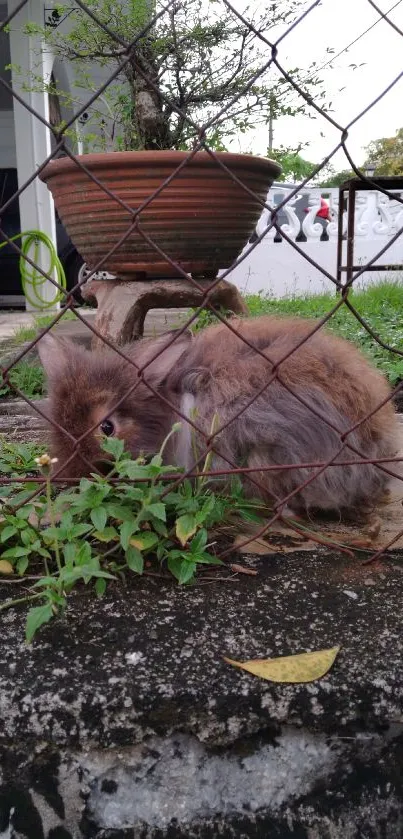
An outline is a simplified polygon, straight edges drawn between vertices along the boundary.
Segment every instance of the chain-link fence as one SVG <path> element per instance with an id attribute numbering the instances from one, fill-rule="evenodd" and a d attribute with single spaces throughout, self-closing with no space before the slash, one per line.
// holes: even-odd
<path id="1" fill-rule="evenodd" d="M 97 14 L 96 7 L 75 0 L 76 6 L 99 34 L 102 51 L 105 37 L 118 64 L 105 81 L 61 124 L 49 124 L 2 78 L 2 88 L 50 129 L 54 139 L 52 151 L 0 210 L 0 234 L 20 254 L 22 249 L 8 237 L 1 223 L 7 209 L 37 177 L 52 180 L 50 160 L 62 156 L 61 172 L 68 158 L 81 177 L 80 196 L 69 192 L 69 177 L 54 193 L 61 217 L 83 245 L 97 238 L 96 222 L 80 216 L 72 223 L 72 205 L 90 203 L 96 219 L 96 206 L 109 201 L 110 213 L 107 249 L 100 256 L 99 238 L 90 253 L 92 273 L 118 265 L 117 275 L 129 282 L 133 269 L 127 266 L 131 246 L 133 264 L 140 247 L 158 256 L 159 277 L 175 278 L 199 294 L 199 302 L 171 334 L 131 345 L 116 346 L 98 320 L 95 326 L 75 304 L 74 296 L 93 276 L 88 274 L 67 292 L 52 275 L 37 269 L 61 291 L 62 307 L 49 325 L 2 369 L 3 382 L 51 424 L 54 450 L 58 460 L 54 473 L 55 484 L 76 481 L 80 476 L 104 471 L 106 454 L 100 448 L 100 437 L 123 437 L 133 457 L 155 455 L 175 422 L 183 424 L 166 446 L 166 463 L 183 468 L 180 473 L 163 475 L 167 493 L 187 479 L 241 477 L 249 494 L 264 498 L 271 511 L 257 535 L 262 536 L 291 509 L 290 527 L 300 533 L 296 514 L 316 510 L 357 511 L 376 502 L 390 476 L 399 477 L 398 427 L 392 405 L 401 385 L 392 390 L 354 349 L 323 330 L 340 308 L 347 307 L 377 344 L 403 357 L 403 349 L 389 345 L 364 321 L 351 297 L 351 289 L 370 264 L 355 269 L 347 284 L 315 264 L 335 286 L 334 306 L 318 321 L 245 320 L 232 317 L 214 303 L 216 291 L 273 227 L 286 245 L 316 264 L 278 223 L 278 216 L 284 206 L 330 162 L 341 148 L 356 176 L 371 186 L 371 179 L 358 169 L 348 149 L 349 130 L 386 95 L 397 78 L 347 125 L 340 124 L 297 75 L 286 70 L 282 58 L 287 38 L 314 10 L 318 2 L 291 18 L 276 41 L 271 42 L 264 30 L 234 4 L 224 0 L 218 5 L 241 37 L 239 50 L 249 49 L 259 54 L 259 65 L 239 84 L 235 54 L 225 97 L 206 107 L 202 124 L 194 121 L 184 93 L 181 105 L 169 96 L 169 84 L 162 85 L 152 58 L 156 24 L 165 17 L 171 24 L 170 52 L 180 49 L 175 28 L 176 0 L 151 9 L 146 2 L 147 18 L 128 41 L 114 30 L 112 5 L 109 24 Z M 275 68 L 289 95 L 333 126 L 340 138 L 319 165 L 274 209 L 266 203 L 267 186 L 253 188 L 217 149 L 217 128 L 247 106 L 244 98 L 251 92 L 261 108 L 271 109 L 260 81 L 269 68 Z M 185 151 L 168 173 L 149 163 L 156 172 L 152 192 L 135 203 L 127 199 L 123 179 L 104 178 L 102 171 L 73 150 L 71 131 L 125 71 L 135 73 L 134 87 L 142 93 L 145 110 L 157 103 L 159 110 L 172 113 L 171 134 L 181 128 Z M 247 221 L 248 239 L 261 211 L 269 209 L 269 221 L 232 265 L 222 266 L 219 198 L 211 201 L 209 224 L 219 230 L 214 257 L 204 274 L 200 266 L 192 273 L 166 237 L 161 246 L 147 220 L 147 210 L 175 194 L 171 188 L 179 183 L 188 214 L 197 216 L 189 167 L 201 157 L 213 164 L 210 182 L 227 180 L 252 208 Z M 35 348 L 40 347 L 53 393 L 52 413 L 10 382 L 10 371 Z M 91 354 L 47 337 L 70 312 L 97 338 L 98 351 Z M 161 145 L 161 137 L 145 138 L 147 121 L 135 129 L 152 156 Z M 218 323 L 193 333 L 192 329 L 204 309 L 213 314 Z M 2 31 L 10 27 L 27 0 L 22 0 L 1 24 Z M 368 0 L 385 25 L 403 34 L 385 12 Z M 379 192 L 403 204 L 402 195 L 381 182 Z M 152 268 L 147 268 L 131 278 L 145 283 L 156 278 Z M 219 38 L 217 15 L 204 38 Z M 200 37 L 200 56 L 209 61 L 209 44 Z M 124 211 L 123 227 L 116 224 L 114 208 Z M 168 78 L 179 70 L 174 61 L 168 70 Z M 402 224 L 388 244 L 397 241 L 403 230 Z M 41 490 L 44 477 L 31 478 Z M 384 548 L 399 541 L 403 529 Z M 379 251 L 369 262 L 373 265 L 383 254 Z M 203 88 L 196 92 L 202 102 Z M 215 67 L 208 70 L 214 79 Z"/>

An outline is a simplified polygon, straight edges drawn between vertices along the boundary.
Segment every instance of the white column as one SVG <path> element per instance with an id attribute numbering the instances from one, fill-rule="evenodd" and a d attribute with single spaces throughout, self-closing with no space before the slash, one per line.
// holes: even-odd
<path id="1" fill-rule="evenodd" d="M 33 83 L 34 76 L 41 75 L 46 83 L 50 78 L 53 61 L 53 57 L 48 48 L 44 49 L 40 36 L 25 34 L 24 27 L 27 23 L 34 22 L 44 26 L 44 5 L 42 0 L 29 0 L 26 4 L 10 22 L 10 40 L 11 64 L 19 69 L 13 70 L 12 86 L 14 90 L 42 117 L 49 121 L 48 94 L 44 91 L 23 90 L 23 86 Z M 49 129 L 23 106 L 14 99 L 14 117 L 18 179 L 19 187 L 23 185 L 50 153 L 51 147 Z M 47 234 L 56 246 L 56 230 L 53 199 L 45 184 L 37 178 L 24 190 L 19 199 L 21 224 L 21 231 L 38 230 Z M 53 301 L 57 288 L 49 281 L 44 281 L 40 288 L 40 297 L 45 301 Z M 46 251 L 41 247 L 36 261 L 45 272 L 49 266 L 49 257 Z M 26 300 L 26 309 L 31 310 L 41 309 L 40 301 L 36 306 Z M 7 0 L 10 14 L 17 5 L 18 0 Z M 56 302 L 52 309 L 60 308 Z"/>

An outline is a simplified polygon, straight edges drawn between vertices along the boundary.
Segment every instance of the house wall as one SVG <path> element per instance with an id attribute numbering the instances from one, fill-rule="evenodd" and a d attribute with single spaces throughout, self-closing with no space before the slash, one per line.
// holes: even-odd
<path id="1" fill-rule="evenodd" d="M 16 168 L 16 163 L 15 136 L 14 126 L 13 111 L 0 110 L 0 168 Z"/>
<path id="2" fill-rule="evenodd" d="M 0 84 L 0 168 L 14 168 L 16 165 L 15 142 L 14 123 L 13 119 L 12 100 L 11 96 L 5 88 Z M 2 31 L 0 34 L 0 78 L 10 84 L 11 82 L 11 71 L 6 69 L 11 60 L 10 55 L 9 33 Z M 0 20 L 4 20 L 7 16 L 7 4 L 0 3 Z"/>

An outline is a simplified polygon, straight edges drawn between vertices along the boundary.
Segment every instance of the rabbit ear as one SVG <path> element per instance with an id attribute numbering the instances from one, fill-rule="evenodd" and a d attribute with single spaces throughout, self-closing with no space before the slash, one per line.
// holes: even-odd
<path id="1" fill-rule="evenodd" d="M 55 338 L 52 334 L 47 333 L 40 338 L 37 346 L 40 359 L 48 378 L 59 378 L 69 359 L 72 353 L 75 353 L 75 347 L 71 342 L 64 339 Z"/>

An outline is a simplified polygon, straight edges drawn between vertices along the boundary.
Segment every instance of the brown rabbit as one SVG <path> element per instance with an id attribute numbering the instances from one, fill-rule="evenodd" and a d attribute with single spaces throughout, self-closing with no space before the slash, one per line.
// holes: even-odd
<path id="1" fill-rule="evenodd" d="M 124 351 L 140 368 L 147 364 L 143 377 L 156 390 L 155 394 L 139 379 L 135 368 L 112 350 L 89 352 L 66 341 L 44 336 L 39 343 L 39 353 L 48 377 L 51 416 L 68 434 L 52 426 L 53 453 L 58 459 L 58 469 L 75 452 L 73 438 L 80 441 L 75 455 L 62 472 L 62 476 L 78 478 L 91 472 L 89 462 L 100 467 L 106 458 L 99 446 L 100 435 L 121 437 L 134 457 L 156 452 L 178 416 L 159 395 L 196 423 L 208 437 L 214 416 L 220 427 L 235 417 L 215 439 L 214 444 L 221 456 L 214 456 L 213 469 L 228 469 L 232 466 L 256 468 L 252 476 L 259 484 L 264 497 L 278 501 L 286 497 L 320 469 L 304 467 L 263 472 L 261 466 L 327 461 L 336 455 L 341 445 L 341 435 L 375 409 L 391 393 L 386 382 L 353 345 L 321 329 L 293 352 L 294 347 L 315 328 L 315 321 L 262 317 L 255 319 L 231 321 L 232 326 L 266 357 L 259 354 L 225 325 L 212 326 L 192 337 L 189 333 L 146 339 L 125 347 Z M 373 503 L 384 491 L 387 475 L 374 464 L 329 466 L 290 499 L 289 505 L 294 511 L 360 509 Z M 392 404 L 386 403 L 345 438 L 349 444 L 336 460 L 394 457 L 397 447 L 397 422 Z M 190 468 L 194 461 L 194 445 L 202 454 L 206 437 L 193 431 L 189 423 L 183 420 L 181 430 L 173 436 L 166 450 L 166 462 Z M 258 488 L 245 477 L 245 488 L 257 495 Z M 277 377 L 273 379 L 273 366 L 282 360 Z M 250 405 L 253 395 L 260 392 L 266 381 L 268 385 Z M 94 425 L 96 430 L 83 437 Z"/>

